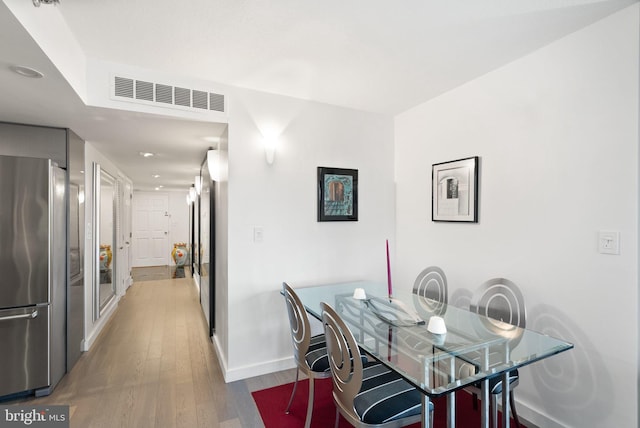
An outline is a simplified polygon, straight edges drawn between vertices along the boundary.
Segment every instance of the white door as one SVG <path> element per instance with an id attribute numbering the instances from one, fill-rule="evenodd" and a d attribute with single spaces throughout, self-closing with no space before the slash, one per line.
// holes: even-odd
<path id="1" fill-rule="evenodd" d="M 134 256 L 133 267 L 157 266 L 168 265 L 170 253 L 168 243 L 169 231 L 168 194 L 138 192 L 140 193 L 134 193 L 134 199 L 133 208 L 134 212 L 133 219 L 133 252 Z"/>

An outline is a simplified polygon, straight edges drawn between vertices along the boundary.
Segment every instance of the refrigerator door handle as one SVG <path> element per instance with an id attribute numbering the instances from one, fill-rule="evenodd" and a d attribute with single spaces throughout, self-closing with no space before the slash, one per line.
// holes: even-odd
<path id="1" fill-rule="evenodd" d="M 3 321 L 13 320 L 20 319 L 33 319 L 37 317 L 38 315 L 38 310 L 34 310 L 32 313 L 26 314 L 8 316 L 0 317 L 0 322 Z"/>

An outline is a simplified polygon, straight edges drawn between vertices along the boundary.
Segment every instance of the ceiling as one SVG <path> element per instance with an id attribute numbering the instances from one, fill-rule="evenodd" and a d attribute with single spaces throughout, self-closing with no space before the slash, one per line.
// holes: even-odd
<path id="1" fill-rule="evenodd" d="M 324 1 L 294 0 L 193 0 L 173 3 L 166 0 L 62 0 L 58 6 L 44 5 L 40 8 L 57 7 L 87 57 L 182 76 L 390 115 L 395 115 L 527 54 L 637 1 L 633 0 L 409 0 L 394 2 L 379 0 Z M 133 180 L 135 189 L 148 190 L 164 184 L 164 189 L 188 188 L 210 144 L 201 137 L 222 135 L 225 125 L 85 106 L 1 0 L 0 5 L 0 39 L 12 43 L 0 43 L 0 120 L 71 128 L 117 164 Z M 27 79 L 8 70 L 11 64 L 29 65 L 45 73 L 45 79 Z M 153 159 L 143 159 L 136 155 L 140 150 L 158 153 Z"/>

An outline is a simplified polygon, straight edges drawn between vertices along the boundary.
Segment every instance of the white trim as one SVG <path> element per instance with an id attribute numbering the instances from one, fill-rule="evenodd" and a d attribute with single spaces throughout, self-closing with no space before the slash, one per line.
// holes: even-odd
<path id="1" fill-rule="evenodd" d="M 200 277 L 198 273 L 193 271 L 192 276 L 194 284 L 195 287 L 198 292 L 200 291 Z"/>
<path id="2" fill-rule="evenodd" d="M 226 365 L 221 362 L 225 382 L 228 383 L 253 377 L 260 376 L 294 368 L 296 367 L 294 358 L 292 356 L 285 358 L 253 365 L 249 365 L 229 370 Z"/>
<path id="3" fill-rule="evenodd" d="M 82 343 L 82 351 L 89 351 L 99 336 L 104 327 L 114 314 L 118 306 L 121 296 L 116 295 L 104 310 L 99 319 L 94 323 L 92 332 Z"/>
<path id="4" fill-rule="evenodd" d="M 535 428 L 539 427 L 552 428 L 565 428 L 566 425 L 535 409 L 517 400 L 518 394 L 516 391 L 516 406 L 519 418 L 522 423 L 528 427 Z M 502 409 L 500 405 L 498 409 Z M 536 421 L 535 423 L 531 421 Z"/>
<path id="5" fill-rule="evenodd" d="M 219 344 L 218 335 L 214 334 L 212 338 L 213 346 L 217 356 L 221 370 L 222 371 L 225 378 L 225 382 L 228 382 L 226 381 L 226 377 L 227 367 L 228 367 L 226 359 L 222 353 L 222 351 L 221 353 L 222 347 L 220 343 Z"/>

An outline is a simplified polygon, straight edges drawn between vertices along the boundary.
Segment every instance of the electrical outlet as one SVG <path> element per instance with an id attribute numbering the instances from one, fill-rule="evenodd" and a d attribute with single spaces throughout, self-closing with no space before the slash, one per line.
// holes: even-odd
<path id="1" fill-rule="evenodd" d="M 611 254 L 615 255 L 620 254 L 620 250 L 619 246 L 620 242 L 619 237 L 619 231 L 599 231 L 598 238 L 598 245 L 599 253 L 604 254 Z"/>

